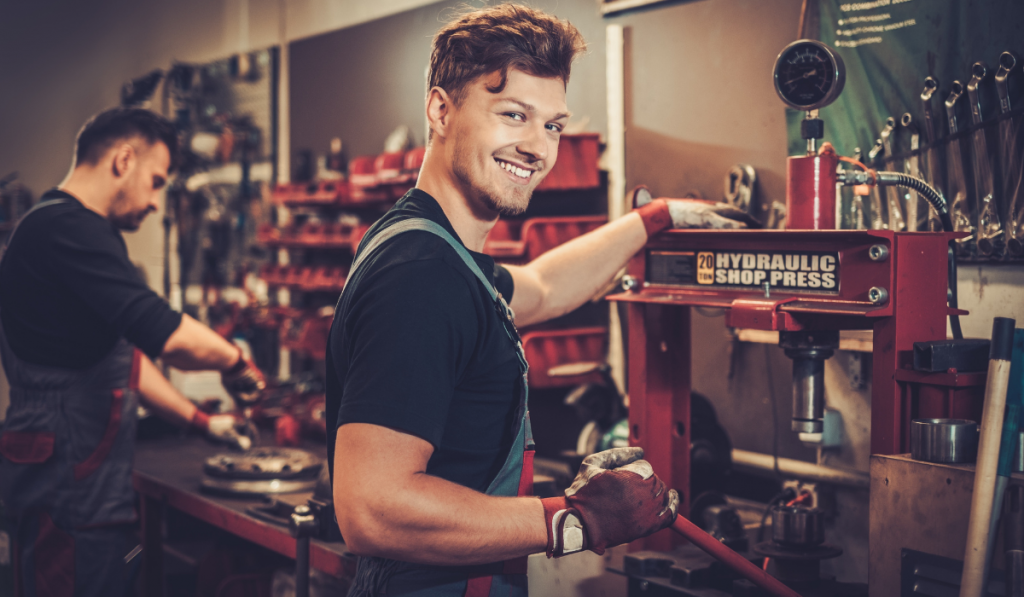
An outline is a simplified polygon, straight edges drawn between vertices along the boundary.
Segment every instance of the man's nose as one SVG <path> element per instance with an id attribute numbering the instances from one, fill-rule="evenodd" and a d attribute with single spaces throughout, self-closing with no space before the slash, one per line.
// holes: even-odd
<path id="1" fill-rule="evenodd" d="M 531 156 L 536 161 L 542 161 L 548 159 L 548 143 L 547 132 L 543 124 L 528 127 L 524 137 L 517 145 L 517 150 L 522 154 Z"/>

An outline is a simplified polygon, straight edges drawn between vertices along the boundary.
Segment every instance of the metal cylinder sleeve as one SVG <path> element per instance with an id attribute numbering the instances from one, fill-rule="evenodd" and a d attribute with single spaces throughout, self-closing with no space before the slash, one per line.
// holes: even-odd
<path id="1" fill-rule="evenodd" d="M 835 330 L 823 331 L 780 332 L 780 345 L 784 350 L 786 355 L 793 360 L 793 397 L 792 430 L 801 433 L 822 433 L 823 423 L 825 401 L 824 382 L 824 361 L 833 355 L 839 344 L 839 332 Z"/>
<path id="2" fill-rule="evenodd" d="M 824 513 L 821 509 L 798 506 L 778 506 L 772 510 L 772 538 L 775 543 L 789 547 L 798 548 L 814 548 L 824 543 Z"/>
<path id="3" fill-rule="evenodd" d="M 937 463 L 961 463 L 974 462 L 977 455 L 979 436 L 978 424 L 974 421 L 959 419 L 914 419 L 911 423 L 911 457 L 916 460 Z"/>

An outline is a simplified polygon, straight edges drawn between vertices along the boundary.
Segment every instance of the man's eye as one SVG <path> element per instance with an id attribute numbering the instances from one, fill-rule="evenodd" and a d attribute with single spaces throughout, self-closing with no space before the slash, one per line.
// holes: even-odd
<path id="1" fill-rule="evenodd" d="M 525 121 L 525 117 L 522 114 L 518 113 L 506 113 L 506 117 L 507 116 L 512 119 L 518 121 Z"/>
<path id="2" fill-rule="evenodd" d="M 547 126 L 548 130 L 553 132 L 556 133 L 561 133 L 563 129 L 562 125 L 556 124 L 548 124 Z"/>

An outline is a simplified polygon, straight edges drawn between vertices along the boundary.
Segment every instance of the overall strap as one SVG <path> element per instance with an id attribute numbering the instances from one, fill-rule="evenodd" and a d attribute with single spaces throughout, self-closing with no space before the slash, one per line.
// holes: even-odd
<path id="1" fill-rule="evenodd" d="M 358 256 L 352 264 L 350 274 L 355 271 L 365 258 L 371 254 L 374 250 L 390 239 L 402 233 L 416 230 L 430 232 L 442 238 L 453 248 L 473 274 L 479 279 L 493 301 L 499 297 L 491 279 L 484 274 L 467 249 L 439 224 L 430 220 L 422 218 L 410 218 L 385 228 L 378 233 L 369 244 L 362 248 Z"/>

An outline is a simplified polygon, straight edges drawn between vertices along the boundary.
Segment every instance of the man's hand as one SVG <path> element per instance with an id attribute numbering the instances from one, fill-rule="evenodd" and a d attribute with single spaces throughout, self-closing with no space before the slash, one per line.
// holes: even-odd
<path id="1" fill-rule="evenodd" d="M 245 425 L 234 414 L 227 414 L 208 415 L 197 408 L 189 425 L 216 440 L 224 442 L 243 451 L 248 450 L 251 446 L 251 439 L 238 431 Z"/>
<path id="2" fill-rule="evenodd" d="M 555 557 L 587 549 L 603 555 L 605 549 L 647 536 L 670 525 L 675 519 L 680 497 L 675 490 L 667 490 L 664 484 L 654 473 L 650 464 L 642 459 L 643 451 L 640 447 L 616 448 L 588 456 L 583 462 L 574 483 L 565 491 L 565 497 L 543 499 L 548 536 L 547 555 Z"/>
<path id="3" fill-rule="evenodd" d="M 250 360 L 246 359 L 239 348 L 238 360 L 233 366 L 221 372 L 222 384 L 235 401 L 241 407 L 250 406 L 259 400 L 261 393 L 266 387 L 266 383 L 263 373 Z"/>
<path id="4" fill-rule="evenodd" d="M 725 203 L 693 199 L 653 199 L 648 187 L 638 186 L 632 193 L 633 203 L 644 222 L 645 228 L 650 236 L 668 228 L 704 228 L 717 229 L 760 228 L 760 222 L 742 210 Z"/>

